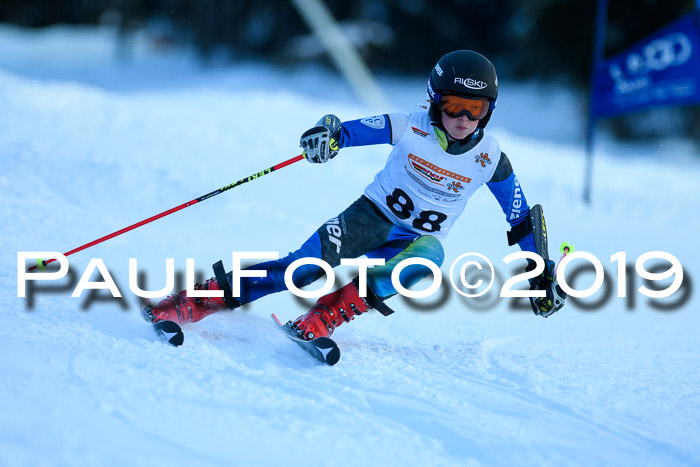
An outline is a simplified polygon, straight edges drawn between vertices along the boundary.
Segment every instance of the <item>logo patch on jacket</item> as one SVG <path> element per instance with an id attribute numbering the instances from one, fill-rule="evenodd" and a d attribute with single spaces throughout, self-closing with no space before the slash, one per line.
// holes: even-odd
<path id="1" fill-rule="evenodd" d="M 411 160 L 410 163 L 415 172 L 416 172 L 433 183 L 442 184 L 441 182 L 445 179 L 445 177 L 432 172 L 427 168 Z"/>
<path id="2" fill-rule="evenodd" d="M 457 194 L 460 190 L 464 190 L 465 187 L 458 181 L 452 181 L 454 182 L 450 182 L 447 186 L 448 189 L 453 191 Z"/>
<path id="3" fill-rule="evenodd" d="M 411 127 L 412 130 L 414 134 L 424 137 L 426 137 L 430 134 L 429 133 L 420 129 L 415 127 Z"/>
<path id="4" fill-rule="evenodd" d="M 434 183 L 443 185 L 442 181 L 447 177 L 454 179 L 460 182 L 470 183 L 471 179 L 444 169 L 429 162 L 413 154 L 409 153 L 408 158 L 411 166 L 415 172 Z"/>
<path id="5" fill-rule="evenodd" d="M 486 164 L 491 165 L 492 163 L 487 153 L 482 153 L 480 154 L 475 156 L 475 161 L 476 163 L 480 163 L 482 167 L 486 167 Z"/>
<path id="6" fill-rule="evenodd" d="M 385 119 L 384 115 L 379 115 L 360 119 L 361 123 L 371 128 L 378 130 L 385 128 Z"/>

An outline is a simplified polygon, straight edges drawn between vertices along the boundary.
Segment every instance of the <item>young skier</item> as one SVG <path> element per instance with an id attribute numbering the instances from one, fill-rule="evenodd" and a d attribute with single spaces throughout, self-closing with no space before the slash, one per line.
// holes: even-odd
<path id="1" fill-rule="evenodd" d="M 284 280 L 285 269 L 295 260 L 310 257 L 322 259 L 333 267 L 339 266 L 341 258 L 383 258 L 386 263 L 367 270 L 367 297 L 360 297 L 358 278 L 338 290 L 320 298 L 314 307 L 294 321 L 293 328 L 299 337 L 306 339 L 332 335 L 335 328 L 372 308 L 386 315 L 393 312 L 384 301 L 397 293 L 390 279 L 395 265 L 407 258 L 424 258 L 440 266 L 444 258 L 441 241 L 464 210 L 469 197 L 485 183 L 498 201 L 511 227 L 508 233 L 509 244 L 518 244 L 522 250 L 538 253 L 533 228 L 543 218 L 531 219 L 530 209 L 507 156 L 502 152 L 496 139 L 484 131 L 497 104 L 498 84 L 495 68 L 487 58 L 475 51 L 461 50 L 443 55 L 431 71 L 427 87 L 429 104 L 409 114 L 386 114 L 342 123 L 335 115 L 327 115 L 301 136 L 300 142 L 307 160 L 312 163 L 324 163 L 336 157 L 340 148 L 386 143 L 393 146 L 385 167 L 365 189 L 363 195 L 335 218 L 325 223 L 296 251 L 281 259 L 258 264 L 248 269 L 267 271 L 266 277 L 241 277 L 239 297 L 189 298 L 185 291 L 162 300 L 157 306 L 144 309 L 144 316 L 151 321 L 195 322 L 216 311 L 238 307 L 269 294 L 287 289 Z M 544 272 L 530 281 L 531 289 L 546 291 L 546 298 L 530 298 L 534 313 L 547 317 L 562 307 L 564 298 L 555 287 L 554 263 L 546 259 Z M 298 288 L 307 285 L 325 275 L 319 266 L 307 264 L 295 270 L 292 280 Z M 431 272 L 424 265 L 413 265 L 404 269 L 399 278 L 403 287 L 410 287 Z M 195 286 L 196 290 L 220 290 L 230 287 L 231 274 L 225 279 L 222 271 L 217 277 Z M 528 271 L 536 266 L 529 260 Z"/>

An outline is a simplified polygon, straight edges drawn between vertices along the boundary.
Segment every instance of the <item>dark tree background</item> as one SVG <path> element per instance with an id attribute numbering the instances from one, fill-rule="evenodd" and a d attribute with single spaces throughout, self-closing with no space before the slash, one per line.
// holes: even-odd
<path id="1" fill-rule="evenodd" d="M 481 51 L 494 62 L 501 76 L 523 79 L 564 82 L 583 89 L 587 86 L 591 62 L 596 1 L 548 0 L 466 0 L 429 1 L 425 0 L 325 0 L 326 5 L 345 28 L 372 70 L 425 75 L 440 55 L 454 49 L 469 48 Z M 284 63 L 307 61 L 331 63 L 289 0 L 3 0 L 0 4 L 0 21 L 36 28 L 60 23 L 77 24 L 95 24 L 107 21 L 117 24 L 123 33 L 157 24 L 164 39 L 176 43 L 195 45 L 205 62 L 213 57 L 242 58 L 259 58 Z M 606 55 L 618 53 L 660 28 L 695 8 L 695 0 L 609 0 Z M 651 119 L 649 111 L 609 120 L 605 124 L 617 135 L 625 138 L 656 137 L 671 130 L 696 138 L 700 131 L 700 112 L 697 106 L 651 111 L 656 122 L 660 114 L 667 125 L 639 125 Z"/>

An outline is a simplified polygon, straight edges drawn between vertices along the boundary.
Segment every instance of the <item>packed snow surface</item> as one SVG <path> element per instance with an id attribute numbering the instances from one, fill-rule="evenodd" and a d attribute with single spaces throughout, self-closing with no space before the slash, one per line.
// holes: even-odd
<path id="1" fill-rule="evenodd" d="M 284 69 L 253 63 L 201 67 L 184 52 L 154 51 L 141 39 L 135 41 L 130 61 L 115 61 L 113 33 L 102 29 L 54 28 L 33 33 L 5 25 L 0 28 L 0 242 L 0 465 L 697 465 L 700 461 L 700 319 L 693 284 L 698 272 L 698 162 L 688 144 L 668 141 L 630 147 L 603 140 L 595 157 L 593 203 L 582 203 L 584 156 L 580 141 L 580 102 L 564 90 L 502 82 L 500 104 L 488 128 L 509 156 L 529 202 L 544 205 L 552 258 L 558 261 L 560 243 L 567 241 L 598 258 L 606 281 L 593 296 L 572 301 L 559 313 L 545 320 L 497 295 L 503 281 L 514 274 L 502 258 L 518 249 L 506 246 L 504 215 L 486 187 L 477 193 L 447 239 L 443 286 L 435 296 L 414 301 L 395 296 L 389 303 L 397 312 L 386 318 L 373 311 L 338 329 L 334 336 L 343 353 L 336 367 L 322 366 L 275 329 L 270 313 L 288 321 L 303 313 L 312 302 L 284 292 L 185 327 L 185 344 L 178 349 L 162 343 L 140 316 L 137 300 L 129 289 L 129 257 L 138 259 L 139 286 L 155 291 L 165 285 L 165 259 L 174 258 L 178 290 L 183 289 L 187 258 L 193 258 L 199 279 L 212 276 L 210 265 L 221 258 L 229 270 L 232 252 L 294 251 L 316 228 L 355 200 L 387 159 L 389 145 L 347 149 L 327 165 L 297 163 L 70 257 L 70 275 L 59 281 L 28 281 L 26 298 L 18 298 L 18 251 L 66 251 L 298 155 L 298 136 L 327 112 L 348 120 L 374 114 L 356 103 L 340 78 L 327 71 Z M 650 299 L 636 289 L 645 284 L 634 267 L 637 257 L 656 250 L 673 254 L 683 266 L 683 287 L 667 299 Z M 498 271 L 494 291 L 477 300 L 462 297 L 449 284 L 449 268 L 458 257 L 471 251 L 488 257 Z M 383 111 L 409 111 L 424 98 L 424 79 L 380 78 L 394 107 Z M 79 298 L 70 297 L 92 258 L 100 258 L 124 297 L 114 300 L 108 290 L 85 290 Z M 572 283 L 580 291 L 596 284 L 590 265 Z M 352 278 L 352 269 L 338 270 L 337 286 Z M 610 256 L 626 252 L 626 273 Z M 104 282 L 97 270 L 91 280 Z M 670 263 L 656 260 L 662 271 Z"/>

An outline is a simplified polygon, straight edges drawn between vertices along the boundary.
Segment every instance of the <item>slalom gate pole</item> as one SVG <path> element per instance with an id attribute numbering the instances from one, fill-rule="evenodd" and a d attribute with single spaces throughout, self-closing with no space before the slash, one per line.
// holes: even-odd
<path id="1" fill-rule="evenodd" d="M 110 239 L 123 234 L 161 218 L 208 199 L 232 189 L 247 182 L 251 181 L 304 159 L 304 155 L 301 154 L 264 170 L 249 176 L 236 182 L 218 189 L 192 200 L 136 223 L 78 247 L 63 254 L 64 256 L 68 256 L 96 245 Z M 30 267 L 29 272 L 38 268 L 44 270 L 45 266 L 57 260 L 55 258 L 46 260 L 41 259 L 37 260 L 37 265 Z"/>

